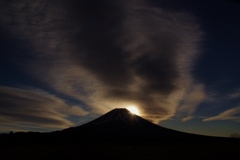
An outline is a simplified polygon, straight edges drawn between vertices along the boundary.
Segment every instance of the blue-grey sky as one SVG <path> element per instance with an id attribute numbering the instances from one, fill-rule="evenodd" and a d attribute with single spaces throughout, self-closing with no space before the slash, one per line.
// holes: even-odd
<path id="1" fill-rule="evenodd" d="M 133 106 L 139 109 L 139 115 L 155 123 L 165 127 L 192 133 L 219 136 L 228 136 L 233 133 L 240 133 L 240 62 L 240 34 L 239 30 L 240 2 L 234 1 L 220 0 L 216 1 L 198 0 L 194 1 L 184 0 L 180 2 L 176 0 L 135 0 L 130 2 L 126 0 L 91 0 L 87 1 L 71 0 L 66 1 L 42 0 L 1 0 L 0 5 L 0 120 L 0 132 L 19 131 L 53 131 L 83 124 L 115 108 L 123 108 Z"/>

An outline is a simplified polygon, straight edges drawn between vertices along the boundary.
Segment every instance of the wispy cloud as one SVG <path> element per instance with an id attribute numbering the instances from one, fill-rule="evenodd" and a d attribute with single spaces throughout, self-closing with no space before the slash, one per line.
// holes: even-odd
<path id="1" fill-rule="evenodd" d="M 207 94 L 205 90 L 205 89 L 204 85 L 200 84 L 195 84 L 190 87 L 186 93 L 185 97 L 184 97 L 182 102 L 180 106 L 179 107 L 178 111 L 181 113 L 191 114 L 195 112 L 198 106 L 199 105 L 203 102 L 205 102 L 209 100 L 210 98 Z"/>
<path id="2" fill-rule="evenodd" d="M 235 92 L 227 96 L 227 99 L 233 99 L 240 98 L 240 89 L 237 89 Z"/>
<path id="3" fill-rule="evenodd" d="M 0 86 L 0 115 L 1 119 L 0 124 L 1 127 L 0 132 L 9 131 L 9 126 L 13 131 L 18 129 L 10 126 L 23 126 L 34 129 L 38 128 L 43 128 L 52 130 L 55 129 L 59 129 L 69 127 L 75 125 L 71 121 L 66 118 L 71 115 L 75 115 L 82 116 L 88 113 L 82 109 L 78 106 L 69 106 L 61 99 L 45 92 L 37 91 L 39 92 L 27 90 L 8 87 L 4 87 Z"/>
<path id="4" fill-rule="evenodd" d="M 133 104 L 139 107 L 143 116 L 156 122 L 170 118 L 177 112 L 179 104 L 187 93 L 189 88 L 194 88 L 193 91 L 200 97 L 189 95 L 191 102 L 185 100 L 185 105 L 182 109 L 192 113 L 198 104 L 206 98 L 201 85 L 196 85 L 190 73 L 192 67 L 199 52 L 198 44 L 201 40 L 201 32 L 195 19 L 190 15 L 186 13 L 176 13 L 161 9 L 148 6 L 142 0 L 129 2 L 124 0 L 109 1 L 111 0 L 101 1 L 83 1 L 71 0 L 56 4 L 52 1 L 37 0 L 33 2 L 29 0 L 18 0 L 11 3 L 4 1 L 6 8 L 1 8 L 3 13 L 0 19 L 5 30 L 25 43 L 24 47 L 31 51 L 22 65 L 26 72 L 36 77 L 56 91 L 74 98 L 85 103 L 95 111 L 101 113 L 117 107 L 126 107 Z"/>
<path id="5" fill-rule="evenodd" d="M 194 118 L 193 116 L 188 116 L 184 118 L 183 117 L 182 121 L 185 122 L 190 120 Z"/>
<path id="6" fill-rule="evenodd" d="M 216 116 L 211 117 L 203 119 L 204 122 L 210 121 L 223 120 L 228 120 L 233 121 L 240 122 L 240 115 L 239 117 L 240 111 L 240 107 L 237 107 L 230 109 L 223 112 Z"/>

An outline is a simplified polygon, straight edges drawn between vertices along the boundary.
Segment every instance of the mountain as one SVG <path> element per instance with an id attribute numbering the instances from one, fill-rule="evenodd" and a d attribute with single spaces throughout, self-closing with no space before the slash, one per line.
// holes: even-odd
<path id="1" fill-rule="evenodd" d="M 124 108 L 116 108 L 94 120 L 81 126 L 69 128 L 62 131 L 65 132 L 75 132 L 99 134 L 131 134 L 135 133 L 142 134 L 140 133 L 149 134 L 157 133 L 166 134 L 172 132 L 177 133 L 181 133 L 176 131 L 175 131 L 161 127 L 150 122 L 139 116 L 132 113 L 126 109 Z"/>
<path id="2" fill-rule="evenodd" d="M 131 113 L 126 109 L 118 108 L 109 112 L 90 122 L 80 126 L 66 129 L 59 131 L 44 133 L 29 132 L 25 133 L 14 133 L 6 135 L 0 135 L 0 151 L 1 149 L 0 159 L 132 159 L 171 159 L 236 159 L 239 155 L 240 139 L 235 138 L 220 138 L 196 135 L 177 131 L 165 128 L 154 124 L 137 115 Z"/>
<path id="3" fill-rule="evenodd" d="M 161 142 L 161 143 L 165 142 L 169 143 L 171 141 L 191 141 L 194 139 L 203 139 L 207 136 L 201 136 L 177 131 L 165 128 L 152 123 L 149 121 L 137 115 L 133 114 L 125 108 L 116 108 L 94 120 L 81 126 L 69 128 L 57 133 L 64 135 L 66 137 L 71 137 L 74 142 L 79 137 L 85 137 L 83 141 L 81 138 L 81 142 L 100 142 L 104 143 L 113 141 L 114 143 L 118 142 L 127 143 L 131 142 L 135 143 L 139 143 L 141 139 L 141 143 L 157 143 Z"/>
<path id="4" fill-rule="evenodd" d="M 84 124 L 80 126 L 68 128 L 61 131 L 57 131 L 48 133 L 38 133 L 34 132 L 20 133 L 15 133 L 4 137 L 0 137 L 0 143 L 7 145 L 11 144 L 13 145 L 17 144 L 24 145 L 63 145 L 80 145 L 99 144 L 153 144 L 161 144 L 192 143 L 216 141 L 219 139 L 215 137 L 204 136 L 187 133 L 182 132 L 165 128 L 152 123 L 145 119 L 137 115 L 133 114 L 125 108 L 116 108 L 111 111 L 88 123 Z M 225 140 L 222 137 L 221 141 Z"/>

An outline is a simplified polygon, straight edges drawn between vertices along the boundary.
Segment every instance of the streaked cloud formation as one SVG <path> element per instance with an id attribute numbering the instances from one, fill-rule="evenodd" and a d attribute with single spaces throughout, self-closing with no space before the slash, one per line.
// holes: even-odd
<path id="1" fill-rule="evenodd" d="M 238 89 L 238 90 L 231 94 L 226 98 L 230 99 L 233 99 L 240 98 L 240 89 Z"/>
<path id="2" fill-rule="evenodd" d="M 206 93 L 204 85 L 200 84 L 195 84 L 188 88 L 187 92 L 184 97 L 182 103 L 179 107 L 179 111 L 180 113 L 184 113 L 188 115 L 194 113 L 200 103 L 208 101 L 210 101 L 210 98 L 208 94 Z"/>
<path id="3" fill-rule="evenodd" d="M 183 117 L 182 121 L 185 122 L 190 120 L 193 119 L 193 116 L 189 116 L 184 118 Z"/>
<path id="4" fill-rule="evenodd" d="M 26 126 L 32 127 L 36 126 L 48 129 L 57 129 L 69 127 L 74 124 L 66 118 L 71 115 L 82 116 L 86 115 L 87 112 L 76 106 L 70 106 L 66 104 L 63 100 L 55 96 L 49 94 L 45 92 L 37 90 L 27 90 L 8 87 L 4 87 L 0 86 L 0 120 L 1 118 L 0 125 L 2 126 L 0 131 L 4 131 L 6 130 L 4 126 L 8 126 L 7 129 L 9 129 L 9 126 L 12 126 L 11 130 L 16 130 L 15 126 L 28 125 Z"/>
<path id="5" fill-rule="evenodd" d="M 195 83 L 190 72 L 199 53 L 199 45 L 202 33 L 195 19 L 187 13 L 176 13 L 148 6 L 144 1 L 108 0 L 101 0 L 81 1 L 77 0 L 61 1 L 57 4 L 52 0 L 14 0 L 10 2 L 5 0 L 1 8 L 1 26 L 11 38 L 22 44 L 18 51 L 4 57 L 14 57 L 21 62 L 17 64 L 26 72 L 48 86 L 52 90 L 85 104 L 94 112 L 103 113 L 118 107 L 125 107 L 134 104 L 141 110 L 142 116 L 157 123 L 175 115 L 177 111 L 193 114 L 199 104 L 206 99 L 206 93 L 202 84 Z M 4 109 L 7 113 L 2 115 L 10 117 L 5 123 L 10 122 L 13 117 L 25 123 L 29 120 L 36 119 L 31 123 L 46 126 L 45 122 L 51 122 L 49 126 L 66 127 L 73 123 L 65 118 L 74 113 L 82 115 L 87 113 L 79 106 L 69 107 L 63 100 L 51 95 L 47 97 L 36 92 L 10 88 L 1 88 L 2 92 L 7 99 L 11 98 L 10 102 L 2 100 Z M 12 105 L 15 115 L 11 115 L 8 106 L 8 102 Z M 36 102 L 39 107 L 32 108 Z M 24 51 L 24 58 L 20 57 Z M 14 94 L 15 90 L 21 94 Z M 179 105 L 183 101 L 185 105 Z M 22 111 L 18 112 L 18 106 Z M 61 112 L 66 109 L 66 113 Z"/>
<path id="6" fill-rule="evenodd" d="M 233 121 L 240 122 L 240 107 L 236 107 L 231 109 L 230 109 L 223 112 L 216 116 L 211 117 L 203 119 L 204 122 L 210 121 L 223 120 L 228 120 Z"/>

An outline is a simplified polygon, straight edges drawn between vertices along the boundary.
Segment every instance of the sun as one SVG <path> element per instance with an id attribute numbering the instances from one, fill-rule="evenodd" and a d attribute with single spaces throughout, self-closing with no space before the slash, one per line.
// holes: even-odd
<path id="1" fill-rule="evenodd" d="M 134 114 L 138 115 L 139 114 L 139 110 L 135 107 L 133 106 L 131 106 L 127 108 L 132 114 Z"/>

